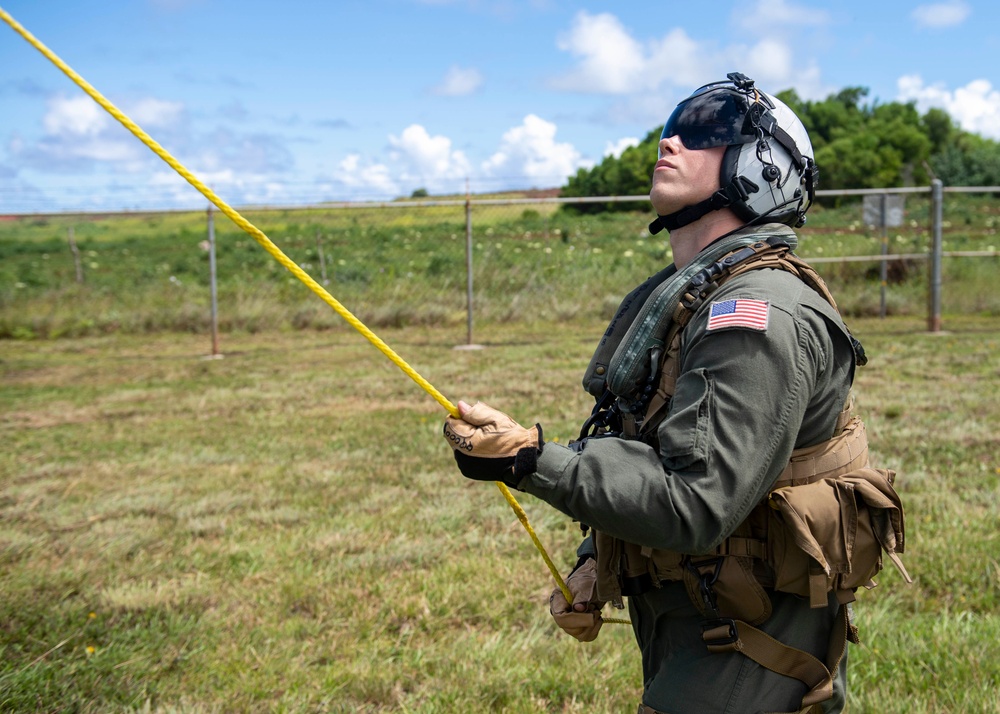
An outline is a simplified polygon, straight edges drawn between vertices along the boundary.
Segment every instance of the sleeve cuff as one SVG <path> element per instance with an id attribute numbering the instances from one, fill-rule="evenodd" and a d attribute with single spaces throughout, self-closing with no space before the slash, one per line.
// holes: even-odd
<path id="1" fill-rule="evenodd" d="M 578 454 L 559 443 L 547 442 L 541 452 L 537 454 L 534 471 L 525 475 L 518 483 L 518 489 L 536 495 L 542 492 L 552 491 L 558 484 L 567 466 Z"/>

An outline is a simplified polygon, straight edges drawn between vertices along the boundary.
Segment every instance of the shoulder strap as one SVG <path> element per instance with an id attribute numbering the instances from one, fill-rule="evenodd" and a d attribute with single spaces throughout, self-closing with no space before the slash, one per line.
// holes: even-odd
<path id="1" fill-rule="evenodd" d="M 779 235 L 758 242 L 730 253 L 696 274 L 682 293 L 664 343 L 666 347 L 661 365 L 659 382 L 648 403 L 639 434 L 650 434 L 664 417 L 675 387 L 679 368 L 680 336 L 682 331 L 711 295 L 723 284 L 734 277 L 752 270 L 767 269 L 780 269 L 795 275 L 826 300 L 836 312 L 840 313 L 832 294 L 819 274 L 805 261 L 794 254 L 791 248 Z M 868 361 L 861 343 L 847 330 L 855 355 L 856 364 L 862 366 Z"/>
<path id="2" fill-rule="evenodd" d="M 608 367 L 615 352 L 639 311 L 654 290 L 676 272 L 675 266 L 671 264 L 645 281 L 626 296 L 622 301 L 603 335 L 584 376 L 583 386 L 596 400 L 601 397 L 605 389 Z"/>
<path id="3" fill-rule="evenodd" d="M 764 264 L 764 261 L 790 251 L 789 246 L 779 237 L 772 237 L 731 252 L 694 275 L 682 292 L 673 314 L 664 342 L 665 348 L 660 369 L 659 384 L 650 396 L 639 434 L 650 434 L 663 418 L 675 388 L 678 374 L 681 333 L 698 310 L 715 290 L 733 275 L 753 269 L 776 266 Z"/>
<path id="4" fill-rule="evenodd" d="M 707 246 L 689 263 L 680 270 L 671 265 L 650 278 L 626 296 L 604 334 L 583 379 L 583 387 L 598 400 L 607 388 L 618 398 L 626 398 L 629 403 L 628 411 L 640 417 L 644 408 L 637 408 L 628 397 L 639 387 L 653 388 L 664 336 L 675 311 L 682 292 L 694 276 L 733 251 L 759 241 L 762 235 L 782 235 L 785 242 L 794 245 L 798 238 L 787 226 L 769 225 L 743 229 L 720 237 Z M 652 350 L 658 350 L 655 364 L 650 364 Z"/>

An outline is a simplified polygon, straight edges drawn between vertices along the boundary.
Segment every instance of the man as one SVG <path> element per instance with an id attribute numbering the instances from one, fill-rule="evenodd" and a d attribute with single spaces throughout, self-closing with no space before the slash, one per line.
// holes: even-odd
<path id="1" fill-rule="evenodd" d="M 573 605 L 555 590 L 549 607 L 562 628 L 584 642 L 597 637 L 605 600 L 620 606 L 625 595 L 643 663 L 644 691 L 640 713 L 671 712 L 841 711 L 845 701 L 846 659 L 841 659 L 845 636 L 850 637 L 846 606 L 853 589 L 830 583 L 811 571 L 793 575 L 812 586 L 811 597 L 776 589 L 786 578 L 769 558 L 764 532 L 767 496 L 795 450 L 826 443 L 844 429 L 844 406 L 863 351 L 847 330 L 820 280 L 794 274 L 787 266 L 736 270 L 777 249 L 787 264 L 797 239 L 790 227 L 802 224 L 814 192 L 816 170 L 806 130 L 787 106 L 756 89 L 749 78 L 734 72 L 727 81 L 704 86 L 678 105 L 663 129 L 649 197 L 658 215 L 650 230 L 668 229 L 675 263 L 628 295 L 608 329 L 583 382 L 599 401 L 581 439 L 570 446 L 544 442 L 540 425 L 528 429 L 487 405 L 459 403 L 460 419 L 448 418 L 444 428 L 463 475 L 478 480 L 498 480 L 542 499 L 595 531 L 579 548 L 579 563 L 567 580 Z M 793 666 L 774 665 L 795 650 Z M 782 645 L 759 644 L 772 638 Z"/>

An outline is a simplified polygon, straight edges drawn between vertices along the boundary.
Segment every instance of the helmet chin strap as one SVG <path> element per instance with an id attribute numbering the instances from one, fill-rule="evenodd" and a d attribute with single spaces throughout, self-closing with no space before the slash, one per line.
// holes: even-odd
<path id="1" fill-rule="evenodd" d="M 673 213 L 663 216 L 658 216 L 649 224 L 649 231 L 652 236 L 665 229 L 671 231 L 694 222 L 711 212 L 729 207 L 738 201 L 745 201 L 751 193 L 755 193 L 759 190 L 759 186 L 744 176 L 738 175 L 728 185 L 713 193 L 711 197 L 693 205 L 685 207 Z"/>

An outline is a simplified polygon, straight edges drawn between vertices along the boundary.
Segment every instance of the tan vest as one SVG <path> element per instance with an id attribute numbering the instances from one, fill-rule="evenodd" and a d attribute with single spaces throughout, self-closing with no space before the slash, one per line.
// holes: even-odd
<path id="1" fill-rule="evenodd" d="M 733 617 L 758 625 L 770 616 L 770 604 L 763 587 L 809 597 L 813 607 L 826 607 L 828 592 L 835 591 L 841 602 L 853 601 L 855 588 L 872 585 L 871 578 L 881 569 L 883 550 L 909 580 L 898 554 L 904 547 L 903 511 L 901 501 L 892 487 L 895 472 L 868 467 L 868 444 L 864 423 L 844 409 L 837 436 L 821 444 L 796 451 L 764 501 L 712 553 L 686 554 L 628 543 L 601 532 L 594 532 L 600 599 L 614 602 L 644 586 L 656 587 L 667 581 L 685 581 L 694 604 L 707 615 Z M 713 585 L 718 601 L 717 613 L 710 613 L 700 591 L 701 576 L 721 568 Z"/>

